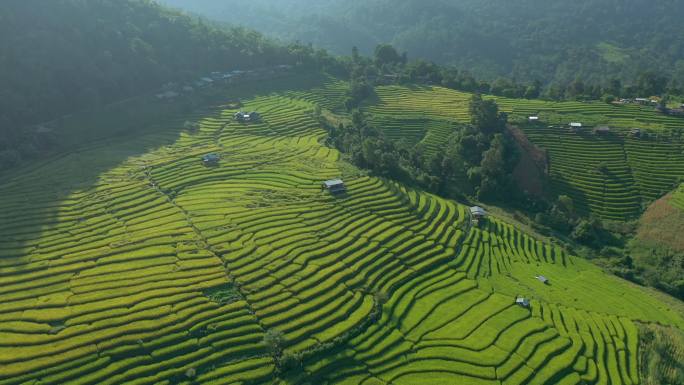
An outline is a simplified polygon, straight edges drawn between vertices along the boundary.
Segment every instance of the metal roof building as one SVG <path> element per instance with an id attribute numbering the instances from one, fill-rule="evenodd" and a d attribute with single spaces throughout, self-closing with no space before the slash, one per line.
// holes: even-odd
<path id="1" fill-rule="evenodd" d="M 335 180 L 330 180 L 323 182 L 322 187 L 326 190 L 330 191 L 332 193 L 341 193 L 346 191 L 346 187 L 344 183 L 341 179 L 333 179 Z"/>

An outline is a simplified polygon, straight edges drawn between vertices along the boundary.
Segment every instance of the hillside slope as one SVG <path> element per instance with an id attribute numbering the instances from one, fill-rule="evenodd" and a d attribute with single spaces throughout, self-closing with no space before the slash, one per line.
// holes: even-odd
<path id="1" fill-rule="evenodd" d="M 339 53 L 348 54 L 353 46 L 358 46 L 363 52 L 370 53 L 378 43 L 391 43 L 415 58 L 423 58 L 446 64 L 454 64 L 467 71 L 486 77 L 507 76 L 526 81 L 536 80 L 568 82 L 578 79 L 588 82 L 603 82 L 613 76 L 631 84 L 641 72 L 652 71 L 684 81 L 684 46 L 681 38 L 684 34 L 680 21 L 684 16 L 684 5 L 680 2 L 651 2 L 640 0 L 585 0 L 569 2 L 558 0 L 491 1 L 465 0 L 452 1 L 384 0 L 328 0 L 324 1 L 302 0 L 274 1 L 262 0 L 162 0 L 167 4 L 183 8 L 220 20 L 251 27 L 275 37 L 312 43 Z"/>
<path id="2" fill-rule="evenodd" d="M 684 311 L 680 302 L 606 274 L 590 263 L 540 241 L 493 216 L 479 227 L 472 226 L 466 206 L 366 174 L 341 159 L 339 153 L 320 144 L 325 133 L 314 117 L 314 109 L 342 104 L 345 88 L 335 79 L 297 76 L 225 91 L 225 101 L 240 98 L 245 109 L 261 112 L 261 122 L 239 124 L 231 118 L 235 110 L 221 104 L 160 122 L 143 136 L 126 137 L 26 167 L 0 183 L 0 314 L 0 384 L 294 384 L 520 384 L 641 383 L 638 355 L 640 333 L 636 322 L 661 324 L 684 330 Z M 322 180 L 343 177 L 349 192 L 336 198 L 321 190 Z M 212 152 L 221 156 L 218 165 L 205 168 L 200 158 Z M 517 295 L 531 299 L 531 308 L 514 305 Z M 186 131 L 184 121 L 199 122 L 199 129 Z M 534 275 L 548 276 L 549 284 L 540 283 Z"/>
<path id="3" fill-rule="evenodd" d="M 148 0 L 125 1 L 105 0 L 82 1 L 66 0 L 31 2 L 19 0 L 0 1 L 0 66 L 0 170 L 11 167 L 25 158 L 31 158 L 48 150 L 53 139 L 30 126 L 61 116 L 156 90 L 164 83 L 194 80 L 199 73 L 205 75 L 212 71 L 281 64 L 290 58 L 287 49 L 275 46 L 254 32 L 236 29 L 220 30 L 163 8 Z"/>
<path id="4" fill-rule="evenodd" d="M 567 195 L 573 198 L 577 210 L 585 215 L 593 214 L 602 218 L 622 221 L 637 218 L 643 211 L 643 205 L 661 197 L 672 189 L 680 178 L 684 178 L 684 142 L 679 134 L 684 127 L 684 119 L 657 114 L 652 108 L 630 105 L 617 106 L 598 102 L 553 102 L 486 96 L 496 101 L 502 110 L 508 113 L 510 122 L 521 128 L 531 142 L 547 152 L 549 164 L 549 177 L 553 195 Z M 426 86 L 380 86 L 375 89 L 376 97 L 366 101 L 362 108 L 368 115 L 371 123 L 384 131 L 388 137 L 396 140 L 403 139 L 412 144 L 422 144 L 428 154 L 443 151 L 456 124 L 470 122 L 469 107 L 471 94 L 440 87 Z M 570 132 L 567 127 L 570 122 L 581 122 L 588 127 L 579 133 Z M 612 131 L 602 135 L 594 134 L 591 127 L 609 125 Z M 644 134 L 639 139 L 629 134 L 634 127 L 640 127 Z M 532 115 L 538 115 L 541 121 L 530 125 L 527 118 Z"/>
<path id="5" fill-rule="evenodd" d="M 682 237 L 682 229 L 684 229 L 684 186 L 680 186 L 677 190 L 652 203 L 639 220 L 635 237 L 630 243 L 629 251 L 636 267 L 640 269 L 651 271 L 645 278 L 650 285 L 660 288 L 678 296 L 684 296 L 684 264 L 684 241 Z"/>

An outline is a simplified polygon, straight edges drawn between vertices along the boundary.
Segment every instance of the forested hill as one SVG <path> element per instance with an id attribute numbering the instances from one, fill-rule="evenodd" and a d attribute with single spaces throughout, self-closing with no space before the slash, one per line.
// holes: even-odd
<path id="1" fill-rule="evenodd" d="M 586 82 L 603 82 L 613 77 L 629 82 L 644 71 L 654 71 L 684 81 L 684 1 L 612 0 L 489 0 L 287 0 L 274 2 L 270 0 L 161 0 L 166 3 L 229 22 L 248 26 L 270 35 L 312 43 L 339 53 L 348 54 L 354 45 L 367 54 L 379 43 L 391 43 L 414 58 L 423 58 L 446 64 L 454 64 L 479 76 L 495 77 L 500 76 L 514 77 L 523 81 L 568 82 L 578 78 Z"/>
<path id="2" fill-rule="evenodd" d="M 165 82 L 187 79 L 210 70 L 223 70 L 288 62 L 290 55 L 288 49 L 269 42 L 259 34 L 241 29 L 219 30 L 205 23 L 166 9 L 154 2 L 143 0 L 34 0 L 2 0 L 0 4 L 0 167 L 3 162 L 15 162 L 22 156 L 38 151 L 32 141 L 24 138 L 32 132 L 25 127 L 72 112 L 118 100 L 156 89 Z"/>

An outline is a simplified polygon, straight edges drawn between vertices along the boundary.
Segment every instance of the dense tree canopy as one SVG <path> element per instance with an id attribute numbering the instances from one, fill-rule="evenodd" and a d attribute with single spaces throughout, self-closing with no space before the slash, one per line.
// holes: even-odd
<path id="1" fill-rule="evenodd" d="M 585 83 L 604 83 L 614 77 L 633 85 L 640 72 L 649 71 L 684 83 L 684 23 L 684 3 L 679 1 L 611 0 L 521 0 L 517 1 L 501 0 L 485 1 L 475 0 L 284 0 L 161 0 L 166 3 L 181 7 L 235 24 L 245 25 L 281 38 L 310 42 L 338 53 L 346 53 L 355 45 L 364 53 L 371 56 L 377 44 L 388 42 L 415 58 L 421 58 L 470 70 L 475 76 L 493 78 L 504 76 L 526 82 L 536 80 L 566 84 L 580 78 Z"/>
<path id="2" fill-rule="evenodd" d="M 242 29 L 218 29 L 206 23 L 165 9 L 153 2 L 145 0 L 34 0 L 5 0 L 0 3 L 0 165 L 17 162 L 21 157 L 36 151 L 39 144 L 34 129 L 26 130 L 32 125 L 69 113 L 148 92 L 169 81 L 182 81 L 210 71 L 289 63 L 299 58 L 293 50 L 276 45 L 254 32 Z"/>

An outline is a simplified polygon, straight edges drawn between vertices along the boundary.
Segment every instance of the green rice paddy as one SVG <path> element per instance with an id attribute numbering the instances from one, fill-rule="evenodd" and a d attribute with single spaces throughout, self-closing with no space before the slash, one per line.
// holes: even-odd
<path id="1" fill-rule="evenodd" d="M 164 121 L 143 135 L 100 143 L 22 169 L 0 183 L 0 385 L 93 384 L 365 384 L 641 384 L 638 323 L 665 325 L 684 330 L 682 305 L 669 298 L 620 280 L 552 244 L 542 242 L 494 217 L 477 228 L 472 227 L 466 206 L 366 174 L 343 161 L 337 151 L 321 145 L 325 133 L 313 116 L 314 107 L 335 108 L 345 91 L 338 81 L 329 79 L 306 90 L 250 93 L 241 97 L 245 109 L 261 112 L 261 122 L 242 124 L 232 121 L 234 111 L 218 106 Z M 274 330 L 282 334 L 282 356 L 295 357 L 287 369 L 278 367 L 263 337 Z M 320 190 L 322 180 L 343 177 L 349 193 L 336 198 Z M 212 152 L 221 155 L 217 167 L 204 167 L 200 158 Z M 438 108 L 421 118 L 436 122 L 459 119 L 456 114 L 441 118 Z M 530 309 L 514 305 L 517 295 L 531 299 Z M 201 123 L 195 133 L 183 130 L 185 120 Z M 545 275 L 551 282 L 544 286 L 534 276 Z"/>

